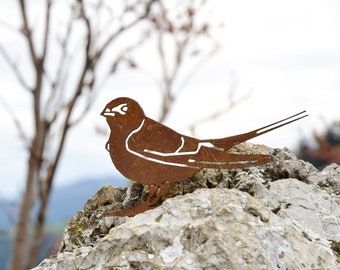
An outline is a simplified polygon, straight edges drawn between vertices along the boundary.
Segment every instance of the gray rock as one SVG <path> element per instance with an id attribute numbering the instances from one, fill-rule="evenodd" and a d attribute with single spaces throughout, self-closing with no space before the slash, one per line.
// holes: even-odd
<path id="1" fill-rule="evenodd" d="M 311 175 L 309 178 L 310 183 L 314 183 L 321 187 L 321 188 L 326 190 L 329 193 L 333 193 L 336 195 L 340 195 L 340 166 L 336 164 L 333 163 L 325 168 L 322 172 Z"/>
<path id="2" fill-rule="evenodd" d="M 219 170 L 204 169 L 189 180 L 171 185 L 171 189 L 161 206 L 133 217 L 107 217 L 105 213 L 133 204 L 143 199 L 148 190 L 135 183 L 127 189 L 105 186 L 94 195 L 69 223 L 65 229 L 62 244 L 57 255 L 43 261 L 36 269 L 340 269 L 340 197 L 339 192 L 340 170 L 338 165 L 332 165 L 320 172 L 308 163 L 298 159 L 286 149 L 281 150 L 245 144 L 234 150 L 269 153 L 275 156 L 276 161 L 270 164 L 245 169 Z"/>

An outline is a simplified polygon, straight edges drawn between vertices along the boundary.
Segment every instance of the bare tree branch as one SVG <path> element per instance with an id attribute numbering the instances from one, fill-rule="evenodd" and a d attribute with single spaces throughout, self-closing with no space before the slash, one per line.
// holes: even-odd
<path id="1" fill-rule="evenodd" d="M 26 4 L 25 0 L 19 0 L 20 9 L 21 15 L 21 17 L 23 21 L 22 29 L 21 30 L 24 36 L 25 36 L 28 43 L 28 45 L 33 62 L 37 70 L 39 67 L 39 60 L 36 52 L 35 49 L 32 37 L 32 33 L 28 22 L 27 15 L 27 11 Z"/>
<path id="2" fill-rule="evenodd" d="M 48 48 L 48 34 L 50 30 L 50 25 L 51 19 L 50 20 L 51 6 L 52 5 L 51 0 L 47 0 L 46 4 L 45 15 L 45 21 L 43 37 L 43 47 L 41 57 L 41 62 L 45 62 L 44 61 L 46 57 L 46 53 Z"/>
<path id="3" fill-rule="evenodd" d="M 146 4 L 144 12 L 136 18 L 136 19 L 125 25 L 121 25 L 121 26 L 118 30 L 108 37 L 101 47 L 96 51 L 95 56 L 95 61 L 96 61 L 100 58 L 102 54 L 112 42 L 114 40 L 120 35 L 128 29 L 129 29 L 136 25 L 137 23 L 146 18 L 150 11 L 152 4 L 157 1 L 155 0 L 148 0 Z"/>
<path id="4" fill-rule="evenodd" d="M 25 146 L 29 151 L 31 148 L 31 143 L 29 138 L 25 132 L 19 120 L 16 116 L 14 111 L 13 111 L 11 107 L 2 96 L 0 93 L 0 101 L 3 107 L 7 110 L 8 114 L 11 118 L 17 129 L 20 137 L 23 141 L 25 145 Z"/>
<path id="5" fill-rule="evenodd" d="M 151 14 L 150 19 L 152 26 L 156 33 L 157 51 L 161 67 L 161 87 L 162 101 L 161 114 L 159 118 L 160 123 L 164 121 L 169 113 L 180 93 L 184 90 L 184 86 L 200 67 L 216 52 L 218 48 L 216 40 L 209 34 L 210 24 L 206 22 L 199 22 L 197 18 L 204 7 L 206 1 L 201 1 L 191 0 L 184 2 L 178 1 L 178 4 L 171 8 L 164 3 L 170 3 L 163 0 L 158 2 L 158 13 Z M 180 76 L 188 62 L 192 61 L 195 55 L 195 63 L 194 68 L 190 68 L 188 73 L 182 82 Z M 210 48 L 205 47 L 198 49 L 201 39 L 207 42 L 215 45 Z M 176 20 L 171 19 L 175 16 Z"/>
<path id="6" fill-rule="evenodd" d="M 17 65 L 11 58 L 2 45 L 0 43 L 0 52 L 8 64 L 11 68 L 18 80 L 23 87 L 25 89 L 32 93 L 33 91 L 33 90 L 28 84 L 25 80 L 24 77 L 19 69 Z"/>

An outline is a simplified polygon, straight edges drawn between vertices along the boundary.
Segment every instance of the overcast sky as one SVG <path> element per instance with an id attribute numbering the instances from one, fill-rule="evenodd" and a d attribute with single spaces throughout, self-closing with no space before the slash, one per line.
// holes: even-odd
<path id="1" fill-rule="evenodd" d="M 284 1 L 262 0 L 254 1 L 250 0 L 222 1 L 214 0 L 211 5 L 214 13 L 210 19 L 222 18 L 225 25 L 223 32 L 218 38 L 222 44 L 222 50 L 200 70 L 187 87 L 167 121 L 168 125 L 181 132 L 187 132 L 186 127 L 190 122 L 205 116 L 217 108 L 222 108 L 228 91 L 233 87 L 240 98 L 246 94 L 247 98 L 230 112 L 209 123 L 198 126 L 196 135 L 201 138 L 212 138 L 233 135 L 254 129 L 306 109 L 310 117 L 255 139 L 251 142 L 265 144 L 271 147 L 288 147 L 294 149 L 300 139 L 311 137 L 312 130 L 322 131 L 326 124 L 340 118 L 340 2 L 336 0 L 288 0 Z M 81 178 L 117 174 L 104 147 L 107 138 L 96 135 L 94 127 L 98 125 L 106 128 L 106 123 L 99 113 L 110 100 L 122 95 L 136 98 L 144 108 L 146 114 L 152 118 L 157 118 L 159 107 L 156 99 L 149 96 L 156 92 L 155 85 L 142 74 L 121 72 L 103 90 L 86 119 L 71 132 L 57 175 L 55 185 L 64 185 Z M 0 197 L 20 194 L 24 183 L 26 155 L 15 128 L 4 109 L 0 107 L 1 123 L 0 141 L 2 145 L 0 155 L 1 166 L 0 171 L 1 180 Z M 0 92 L 19 115 L 29 114 L 27 106 L 27 93 L 15 91 L 15 82 L 4 61 L 0 57 Z M 13 1 L 1 1 L 0 6 L 0 19 L 15 16 Z M 12 41 L 1 30 L 0 42 L 5 45 Z"/>

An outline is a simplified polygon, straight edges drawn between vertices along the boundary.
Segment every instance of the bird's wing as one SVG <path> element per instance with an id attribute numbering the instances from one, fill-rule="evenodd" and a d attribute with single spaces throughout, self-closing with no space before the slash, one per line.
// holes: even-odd
<path id="1" fill-rule="evenodd" d="M 182 135 L 168 127 L 161 124 L 149 118 L 145 118 L 141 125 L 130 133 L 127 139 L 127 145 L 130 149 L 139 153 L 151 153 L 161 155 L 170 155 L 175 154 L 182 151 L 192 151 L 196 149 L 198 144 L 199 140 L 186 136 Z"/>
<path id="2" fill-rule="evenodd" d="M 152 126 L 149 122 L 148 125 L 142 126 L 134 131 L 128 139 L 127 142 L 127 150 L 137 156 L 144 159 L 155 162 L 174 166 L 191 167 L 199 169 L 202 168 L 226 168 L 245 167 L 251 165 L 257 165 L 271 161 L 271 156 L 265 155 L 247 154 L 249 155 L 234 154 L 227 152 L 223 149 L 215 146 L 209 142 L 200 141 L 190 137 L 184 136 L 164 126 L 160 130 L 160 126 Z"/>
<path id="3" fill-rule="evenodd" d="M 187 167 L 192 167 L 188 160 L 201 151 L 199 150 L 207 143 L 202 143 L 198 140 L 187 136 L 182 135 L 171 129 L 163 125 L 148 118 L 146 118 L 141 125 L 130 133 L 126 140 L 126 148 L 128 152 L 143 159 L 159 163 L 176 166 Z M 199 167 L 195 166 L 193 167 L 198 168 Z"/>

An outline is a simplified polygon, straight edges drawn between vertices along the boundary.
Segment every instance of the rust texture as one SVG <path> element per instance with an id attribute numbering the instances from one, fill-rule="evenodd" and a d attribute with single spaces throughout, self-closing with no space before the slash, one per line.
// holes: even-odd
<path id="1" fill-rule="evenodd" d="M 249 132 L 229 137 L 217 139 L 206 139 L 202 140 L 183 135 L 160 123 L 145 116 L 143 109 L 135 100 L 124 97 L 111 100 L 100 114 L 105 117 L 111 131 L 106 147 L 116 168 L 128 179 L 148 186 L 149 194 L 148 198 L 133 208 L 127 208 L 113 213 L 113 215 L 126 215 L 131 216 L 154 207 L 159 200 L 169 190 L 169 183 L 184 181 L 203 168 L 240 168 L 268 163 L 274 159 L 271 155 L 261 154 L 238 154 L 228 152 L 233 146 L 283 126 L 307 116 L 304 111 L 271 124 Z"/>

